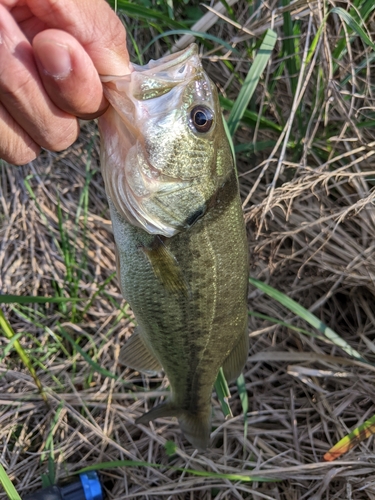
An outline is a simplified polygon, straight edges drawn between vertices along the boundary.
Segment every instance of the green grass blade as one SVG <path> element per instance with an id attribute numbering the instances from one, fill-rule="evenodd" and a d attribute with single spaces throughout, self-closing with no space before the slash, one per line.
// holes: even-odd
<path id="1" fill-rule="evenodd" d="M 314 54 L 318 44 L 319 40 L 322 35 L 322 33 L 326 23 L 326 18 L 324 18 L 322 23 L 321 23 L 315 36 L 309 48 L 306 58 L 305 62 L 305 66 L 307 66 L 310 62 Z"/>
<path id="2" fill-rule="evenodd" d="M 306 330 L 295 326 L 289 323 L 277 319 L 270 316 L 259 313 L 252 311 L 248 311 L 249 316 L 251 316 L 266 320 L 267 321 L 280 325 L 297 332 L 302 333 L 306 335 L 311 336 L 315 338 L 319 338 L 323 340 L 327 340 L 326 338 L 320 335 L 315 334 Z"/>
<path id="3" fill-rule="evenodd" d="M 329 12 L 335 13 L 359 36 L 365 44 L 369 46 L 375 51 L 375 45 L 363 29 L 357 22 L 350 14 L 340 7 L 335 7 Z"/>
<path id="4" fill-rule="evenodd" d="M 355 125 L 359 128 L 370 128 L 375 127 L 375 120 L 366 120 L 366 121 L 359 123 L 358 123 Z"/>
<path id="5" fill-rule="evenodd" d="M 228 43 L 221 39 L 213 35 L 203 32 L 194 31 L 187 29 L 178 29 L 174 30 L 166 31 L 160 34 L 155 37 L 147 44 L 143 50 L 144 54 L 158 39 L 173 35 L 190 35 L 199 38 L 212 41 L 224 47 L 229 51 L 238 56 L 240 56 L 239 52 L 233 47 Z"/>
<path id="6" fill-rule="evenodd" d="M 224 116 L 222 116 L 224 129 L 230 146 L 234 163 L 234 164 L 237 171 L 236 162 L 235 148 L 232 137 L 229 130 L 228 125 L 225 119 L 224 120 Z"/>
<path id="7" fill-rule="evenodd" d="M 64 328 L 59 324 L 59 332 L 74 348 L 83 358 L 90 366 L 94 371 L 99 373 L 103 376 L 113 379 L 127 386 L 132 390 L 139 392 L 145 392 L 145 388 L 136 386 L 132 383 L 121 379 L 119 381 L 119 376 L 105 369 L 99 364 L 94 361 L 74 340 Z"/>
<path id="8" fill-rule="evenodd" d="M 95 371 L 106 377 L 117 380 L 120 377 L 103 368 L 97 363 L 91 359 L 91 358 L 74 340 L 63 327 L 59 326 L 59 332 L 74 348 L 85 360 L 91 367 Z"/>
<path id="9" fill-rule="evenodd" d="M 283 128 L 279 125 L 266 118 L 262 117 L 259 118 L 257 113 L 250 110 L 245 110 L 240 120 L 242 122 L 246 125 L 248 125 L 254 129 L 259 119 L 259 127 L 262 129 L 269 129 L 281 132 Z M 235 104 L 233 100 L 220 96 L 219 98 L 220 104 L 222 108 L 228 111 L 232 111 Z"/>
<path id="10" fill-rule="evenodd" d="M 268 29 L 252 65 L 247 75 L 243 85 L 233 107 L 228 119 L 228 125 L 231 135 L 234 134 L 244 114 L 261 76 L 269 60 L 277 40 L 277 34 L 273 31 Z"/>
<path id="11" fill-rule="evenodd" d="M 229 418 L 233 416 L 231 410 L 228 400 L 231 396 L 229 388 L 223 372 L 223 368 L 220 368 L 217 378 L 215 382 L 215 390 L 223 412 L 225 419 Z"/>
<path id="12" fill-rule="evenodd" d="M 15 334 L 9 341 L 7 345 L 3 348 L 1 353 L 0 356 L 0 364 L 3 360 L 13 348 L 14 347 L 14 343 L 22 336 L 22 333 L 17 333 L 19 334 Z"/>
<path id="13" fill-rule="evenodd" d="M 39 304 L 52 303 L 59 303 L 72 302 L 83 301 L 84 299 L 64 297 L 51 297 L 29 296 L 7 295 L 0 295 L 0 304 L 10 304 L 14 303 L 21 304 L 26 304 L 35 303 Z"/>
<path id="14" fill-rule="evenodd" d="M 64 406 L 64 402 L 60 402 L 55 412 L 51 423 L 49 432 L 47 437 L 42 447 L 40 459 L 42 463 L 45 459 L 47 454 L 53 458 L 54 454 L 53 437 L 56 430 L 55 427 L 58 423 L 61 412 Z M 54 484 L 55 478 L 53 477 L 49 479 L 51 479 L 51 484 Z"/>
<path id="15" fill-rule="evenodd" d="M 13 484 L 6 473 L 6 472 L 1 464 L 0 465 L 0 483 L 5 491 L 6 494 L 9 500 L 22 500 L 18 493 L 17 492 Z"/>
<path id="16" fill-rule="evenodd" d="M 370 14 L 375 8 L 375 4 L 373 0 L 360 0 L 348 5 L 348 11 L 341 9 L 337 11 L 338 7 L 333 9 L 328 13 L 337 13 L 348 26 L 361 37 L 362 31 L 357 27 L 365 24 Z M 336 71 L 338 67 L 338 61 L 342 60 L 347 53 L 348 48 L 345 34 L 341 31 L 337 44 L 332 53 L 332 58 L 334 62 L 333 67 L 334 71 Z M 354 36 L 350 36 L 349 42 L 351 43 Z M 352 77 L 351 72 L 350 73 L 349 79 Z"/>
<path id="17" fill-rule="evenodd" d="M 274 140 L 269 140 L 267 141 L 260 141 L 251 143 L 247 143 L 237 144 L 234 149 L 236 153 L 253 153 L 262 151 L 266 149 L 273 148 L 278 142 Z M 288 141 L 288 147 L 290 151 L 296 147 L 296 143 Z"/>
<path id="18" fill-rule="evenodd" d="M 361 1 L 361 9 L 360 14 L 363 20 L 366 20 L 373 10 L 375 10 L 375 4 L 373 0 L 368 0 L 363 3 Z"/>
<path id="19" fill-rule="evenodd" d="M 296 48 L 295 40 L 294 36 L 293 23 L 290 11 L 285 11 L 283 14 L 283 28 L 285 37 L 283 38 L 282 43 L 284 55 L 286 59 L 286 64 L 288 71 L 293 95 L 295 95 L 297 87 L 298 80 L 297 73 L 297 62 L 298 52 Z M 282 5 L 287 6 L 290 4 L 290 0 L 282 0 Z"/>
<path id="20" fill-rule="evenodd" d="M 241 374 L 238 378 L 236 382 L 239 394 L 243 412 L 244 418 L 244 436 L 245 440 L 247 438 L 248 426 L 248 420 L 247 415 L 249 408 L 248 395 L 246 389 L 246 385 L 245 378 L 243 374 Z"/>
<path id="21" fill-rule="evenodd" d="M 130 29 L 125 25 L 127 35 L 130 39 L 132 47 L 133 46 L 136 56 L 137 56 L 136 64 L 143 65 L 144 65 L 144 62 L 142 53 L 141 49 L 138 44 L 136 39 L 133 36 Z"/>
<path id="22" fill-rule="evenodd" d="M 226 0 L 220 0 L 220 1 L 225 7 L 227 11 L 227 12 L 232 19 L 235 20 L 235 16 L 233 8 L 228 4 Z"/>
<path id="23" fill-rule="evenodd" d="M 357 65 L 356 66 L 353 70 L 353 75 L 357 75 L 365 69 L 370 64 L 375 60 L 375 53 L 371 51 L 371 53 L 367 55 L 367 57 L 362 60 L 362 62 Z M 340 83 L 340 87 L 344 88 L 352 78 L 352 73 L 350 72 Z"/>
<path id="24" fill-rule="evenodd" d="M 116 271 L 115 271 L 111 274 L 110 274 L 108 278 L 99 286 L 97 290 L 87 304 L 82 312 L 82 316 L 84 316 L 90 308 L 96 297 L 105 289 L 107 285 L 116 275 Z"/>
<path id="25" fill-rule="evenodd" d="M 324 456 L 324 461 L 332 461 L 338 458 L 349 451 L 358 444 L 372 435 L 375 434 L 375 415 L 374 415 L 343 438 L 327 452 Z"/>
<path id="26" fill-rule="evenodd" d="M 249 278 L 249 282 L 254 286 L 272 298 L 276 300 L 285 307 L 318 330 L 334 344 L 339 347 L 352 357 L 366 363 L 368 363 L 364 358 L 343 339 L 335 332 L 321 321 L 313 314 L 293 300 L 281 292 L 266 284 L 254 278 Z"/>
<path id="27" fill-rule="evenodd" d="M 48 471 L 47 473 L 43 473 L 41 474 L 42 484 L 42 488 L 47 488 L 53 486 L 55 483 L 56 473 L 55 469 L 56 469 L 54 460 L 51 454 L 48 458 Z"/>
<path id="28" fill-rule="evenodd" d="M 117 460 L 119 461 L 108 462 L 104 462 L 87 467 L 86 467 L 74 473 L 78 474 L 94 470 L 110 469 L 120 467 L 139 467 L 166 468 L 177 471 L 191 474 L 197 476 L 215 479 L 227 479 L 232 481 L 255 482 L 253 481 L 266 482 L 274 482 L 279 481 L 279 479 L 267 478 L 243 474 L 234 474 L 218 473 L 199 470 L 170 466 L 142 461 L 124 460 Z"/>
<path id="29" fill-rule="evenodd" d="M 23 181 L 26 189 L 34 203 L 37 208 L 41 218 L 51 237 L 51 238 L 60 254 L 63 255 L 60 244 L 59 243 L 51 228 L 48 220 L 42 209 L 34 192 L 29 181 L 34 177 L 33 175 L 29 175 Z"/>
<path id="30" fill-rule="evenodd" d="M 13 341 L 15 350 L 23 363 L 30 373 L 44 401 L 48 406 L 48 400 L 41 383 L 39 379 L 33 366 L 31 361 L 22 347 L 19 341 L 14 339 L 15 334 L 11 326 L 5 317 L 2 310 L 0 310 L 0 328 L 3 332 L 6 338 Z"/>
<path id="31" fill-rule="evenodd" d="M 117 10 L 126 13 L 130 17 L 134 18 L 138 18 L 147 20 L 152 19 L 164 22 L 166 26 L 172 26 L 178 28 L 186 28 L 185 24 L 178 22 L 172 19 L 168 16 L 156 10 L 151 9 L 137 4 L 128 2 L 124 0 L 117 0 Z M 115 6 L 115 0 L 107 0 L 110 5 L 114 8 Z"/>

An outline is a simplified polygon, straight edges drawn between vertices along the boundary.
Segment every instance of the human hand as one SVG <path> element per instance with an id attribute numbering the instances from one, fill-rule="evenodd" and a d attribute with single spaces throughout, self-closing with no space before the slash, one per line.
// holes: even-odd
<path id="1" fill-rule="evenodd" d="M 10 163 L 21 165 L 31 161 L 38 156 L 41 147 L 56 151 L 65 149 L 75 141 L 79 132 L 78 117 L 85 119 L 95 118 L 103 113 L 108 105 L 103 93 L 99 75 L 121 75 L 129 73 L 129 58 L 126 46 L 125 28 L 105 0 L 0 0 L 0 157 Z"/>

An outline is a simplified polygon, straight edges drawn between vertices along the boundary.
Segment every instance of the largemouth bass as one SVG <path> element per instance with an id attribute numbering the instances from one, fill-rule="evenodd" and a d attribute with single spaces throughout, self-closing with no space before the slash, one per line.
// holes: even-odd
<path id="1" fill-rule="evenodd" d="M 102 141 L 101 166 L 109 202 L 117 252 L 117 270 L 122 293 L 132 308 L 139 326 L 122 349 L 121 359 L 124 364 L 146 374 L 158 373 L 163 369 L 169 379 L 171 394 L 168 400 L 137 419 L 141 424 L 159 417 L 176 416 L 185 436 L 194 447 L 204 451 L 208 445 L 211 426 L 211 398 L 213 386 L 221 366 L 228 381 L 236 379 L 242 371 L 248 352 L 247 309 L 248 263 L 247 241 L 233 157 L 223 124 L 216 88 L 203 70 L 196 44 L 183 51 L 142 66 L 134 66 L 130 76 L 105 78 L 105 93 L 111 105 L 99 123 Z"/>

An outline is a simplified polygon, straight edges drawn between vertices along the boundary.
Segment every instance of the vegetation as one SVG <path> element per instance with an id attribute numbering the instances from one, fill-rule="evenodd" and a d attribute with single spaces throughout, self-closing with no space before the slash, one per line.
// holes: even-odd
<path id="1" fill-rule="evenodd" d="M 214 396 L 212 447 L 205 455 L 195 452 L 182 437 L 176 421 L 160 419 L 148 426 L 134 425 L 135 418 L 169 392 L 167 379 L 146 378 L 118 364 L 118 352 L 134 326 L 133 315 L 118 289 L 109 213 L 100 172 L 97 130 L 94 123 L 84 123 L 79 141 L 62 154 L 46 152 L 33 163 L 21 168 L 0 163 L 0 332 L 0 417 L 1 423 L 0 498 L 18 499 L 10 480 L 20 496 L 87 467 L 100 468 L 108 499 L 137 498 L 184 498 L 365 499 L 374 498 L 375 332 L 375 181 L 374 42 L 374 0 L 356 0 L 352 2 L 224 0 L 211 7 L 183 0 L 140 0 L 135 3 L 117 0 L 117 9 L 127 29 L 132 62 L 142 64 L 197 38 L 206 69 L 221 92 L 221 101 L 234 142 L 251 255 L 249 303 L 251 349 L 243 378 L 230 388 L 232 418 L 225 419 L 219 400 Z M 217 385 L 223 406 L 228 400 L 224 381 Z"/>

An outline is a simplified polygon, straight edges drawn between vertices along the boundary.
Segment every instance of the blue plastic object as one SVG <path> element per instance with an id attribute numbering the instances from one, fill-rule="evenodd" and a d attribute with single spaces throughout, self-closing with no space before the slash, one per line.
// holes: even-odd
<path id="1" fill-rule="evenodd" d="M 103 500 L 103 494 L 101 485 L 96 471 L 92 471 L 80 474 L 80 478 L 84 492 L 86 496 L 86 500 Z"/>
<path id="2" fill-rule="evenodd" d="M 101 484 L 98 475 L 96 471 L 89 471 L 91 472 L 83 473 L 78 476 L 68 478 L 57 484 L 37 491 L 27 495 L 23 500 L 104 500 L 104 497 Z"/>

